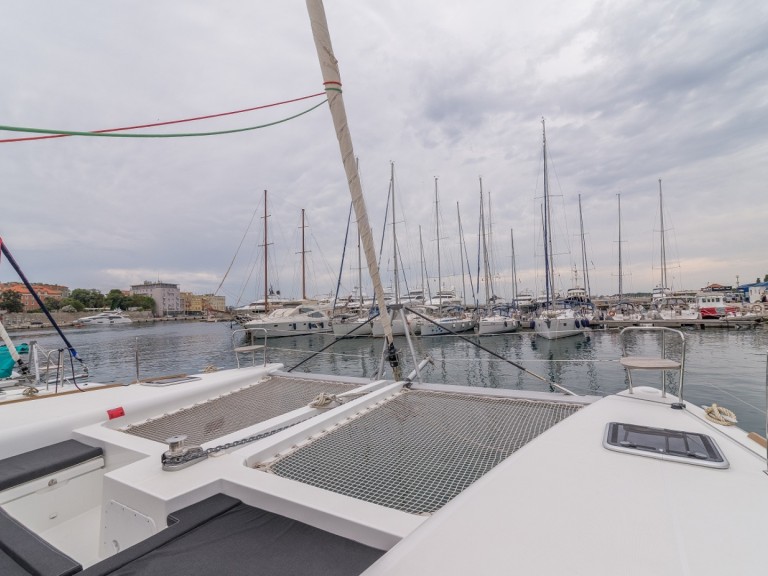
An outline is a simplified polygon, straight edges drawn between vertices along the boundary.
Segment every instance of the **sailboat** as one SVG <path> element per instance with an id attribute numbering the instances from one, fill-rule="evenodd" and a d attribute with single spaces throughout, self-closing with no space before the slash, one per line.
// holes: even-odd
<path id="1" fill-rule="evenodd" d="M 475 320 L 460 307 L 461 301 L 456 295 L 453 289 L 446 290 L 442 285 L 442 275 L 440 247 L 438 180 L 435 176 L 435 199 L 436 235 L 438 278 L 438 290 L 436 296 L 432 298 L 426 306 L 429 312 L 421 323 L 420 332 L 421 336 L 432 336 L 464 332 L 474 330 Z"/>
<path id="2" fill-rule="evenodd" d="M 547 147 L 545 122 L 542 117 L 543 163 L 544 201 L 542 212 L 544 247 L 545 291 L 545 301 L 540 312 L 534 321 L 534 328 L 536 335 L 550 340 L 573 336 L 581 335 L 588 322 L 570 300 L 557 300 L 554 284 L 554 270 L 552 228 L 552 215 L 548 176 L 547 157 Z"/>
<path id="3" fill-rule="evenodd" d="M 394 162 L 391 162 L 390 192 L 392 216 L 392 232 L 394 273 L 393 288 L 393 300 L 391 309 L 396 311 L 401 309 L 400 285 L 399 270 L 399 251 L 396 227 L 395 194 Z M 403 314 L 393 314 L 391 317 L 391 330 L 393 335 L 398 336 L 405 335 L 407 330 L 410 334 L 418 334 L 419 330 L 419 323 L 417 318 L 407 312 Z M 372 336 L 379 338 L 385 336 L 385 326 L 379 318 L 373 321 L 372 330 Z M 391 313 L 389 307 L 379 315 Z"/>
<path id="4" fill-rule="evenodd" d="M 267 229 L 267 194 L 265 190 L 264 203 L 265 224 L 264 229 L 265 288 L 264 308 L 268 313 L 246 321 L 242 325 L 246 330 L 263 332 L 266 336 L 275 337 L 295 336 L 331 332 L 331 319 L 323 308 L 307 300 L 304 267 L 304 213 L 302 209 L 302 299 L 298 301 L 279 301 L 279 305 L 270 305 L 272 289 L 267 289 L 268 284 L 267 275 L 267 248 L 268 244 Z"/>
<path id="5" fill-rule="evenodd" d="M 516 390 L 513 377 L 495 389 L 423 383 L 418 375 L 404 374 L 389 333 L 385 345 L 393 380 L 380 371 L 371 379 L 290 372 L 268 361 L 240 368 L 142 381 L 17 400 L 0 406 L 0 566 L 4 575 L 168 576 L 325 574 L 379 576 L 438 574 L 445 576 L 520 574 L 679 575 L 763 574 L 765 566 L 764 523 L 768 500 L 765 438 L 736 427 L 727 410 L 714 405 L 704 409 L 684 397 L 685 334 L 674 330 L 634 328 L 621 333 L 676 337 L 680 345 L 659 348 L 678 357 L 620 357 L 629 377 L 627 390 L 605 397 L 576 394 L 561 384 L 537 377 L 550 391 Z M 363 246 L 378 301 L 385 308 L 384 292 L 353 154 L 338 70 L 321 1 L 308 0 L 307 6 L 350 192 L 355 202 Z M 660 371 L 677 380 L 677 389 L 631 382 L 632 369 Z"/>
<path id="6" fill-rule="evenodd" d="M 520 323 L 519 319 L 510 314 L 508 306 L 502 307 L 495 305 L 495 296 L 493 290 L 491 265 L 487 238 L 485 230 L 484 203 L 483 199 L 482 178 L 480 178 L 480 229 L 481 251 L 483 262 L 483 268 L 485 291 L 485 314 L 478 319 L 476 331 L 479 336 L 514 332 L 518 330 Z"/>
<path id="7" fill-rule="evenodd" d="M 666 231 L 664 227 L 664 215 L 662 189 L 662 180 L 659 178 L 659 205 L 660 227 L 660 284 L 653 288 L 651 306 L 648 316 L 652 319 L 665 320 L 693 320 L 699 318 L 699 313 L 692 299 L 673 295 L 667 280 L 666 237 Z"/>
<path id="8" fill-rule="evenodd" d="M 618 285 L 618 292 L 616 304 L 608 309 L 606 318 L 610 321 L 631 321 L 636 322 L 644 319 L 645 315 L 645 311 L 642 306 L 629 301 L 624 300 L 623 276 L 622 235 L 621 198 L 621 194 L 617 194 L 618 214 Z"/>

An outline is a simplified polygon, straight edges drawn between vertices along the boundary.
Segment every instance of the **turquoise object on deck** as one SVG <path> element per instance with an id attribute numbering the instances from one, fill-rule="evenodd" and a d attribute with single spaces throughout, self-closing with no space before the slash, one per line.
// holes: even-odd
<path id="1" fill-rule="evenodd" d="M 11 376 L 14 367 L 16 363 L 5 344 L 0 347 L 0 378 L 7 378 Z M 15 346 L 17 352 L 20 354 L 28 354 L 29 350 L 29 345 L 25 343 Z"/>

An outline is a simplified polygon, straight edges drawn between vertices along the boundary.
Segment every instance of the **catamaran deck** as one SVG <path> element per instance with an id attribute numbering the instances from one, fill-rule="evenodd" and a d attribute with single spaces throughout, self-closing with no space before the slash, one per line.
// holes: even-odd
<path id="1" fill-rule="evenodd" d="M 31 508 L 23 498 L 39 499 L 37 489 L 11 488 L 24 493 L 2 503 L 5 511 L 29 524 L 49 542 L 87 567 L 141 542 L 146 549 L 163 531 L 174 514 L 226 496 L 237 514 L 291 521 L 343 540 L 329 540 L 329 546 L 362 545 L 359 557 L 373 563 L 365 574 L 483 573 L 483 565 L 535 574 L 676 574 L 745 573 L 762 562 L 761 526 L 768 503 L 768 480 L 762 448 L 745 438 L 746 433 L 707 422 L 700 408 L 672 409 L 675 398 L 644 387 L 603 399 L 534 392 L 318 377 L 282 373 L 274 365 L 192 377 L 167 385 L 134 385 L 21 403 L 1 425 L 0 446 L 7 455 L 43 446 L 45 437 L 70 438 L 104 450 L 104 468 L 89 468 L 56 485 L 48 475 L 35 481 L 46 487 L 44 499 Z M 716 468 L 612 450 L 603 445 L 610 422 L 709 435 L 719 447 L 728 467 Z M 200 442 L 208 457 L 174 472 L 161 469 L 165 435 L 185 434 Z M 69 516 L 65 507 L 53 516 L 49 507 L 87 497 L 87 509 Z M 211 516 L 211 531 L 228 523 L 218 513 Z M 105 408 L 119 408 L 123 415 L 107 421 Z M 308 406 L 323 391 L 331 402 Z M 541 541 L 550 543 L 552 554 L 541 554 Z"/>

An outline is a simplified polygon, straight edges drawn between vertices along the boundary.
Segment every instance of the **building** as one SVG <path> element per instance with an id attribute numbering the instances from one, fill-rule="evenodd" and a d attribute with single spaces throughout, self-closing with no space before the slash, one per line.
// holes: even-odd
<path id="1" fill-rule="evenodd" d="M 177 315 L 184 312 L 181 300 L 181 295 L 178 284 L 146 281 L 142 284 L 131 286 L 131 294 L 148 296 L 154 299 L 156 307 L 154 311 L 155 315 L 159 317 Z"/>
<path id="2" fill-rule="evenodd" d="M 19 294 L 21 298 L 22 305 L 24 306 L 24 312 L 28 312 L 34 310 L 38 310 L 40 307 L 35 300 L 24 284 L 20 282 L 11 282 L 7 283 L 0 283 L 0 293 L 10 290 Z M 60 300 L 68 297 L 70 293 L 69 288 L 60 285 L 40 284 L 32 284 L 32 288 L 43 302 L 49 298 Z"/>
<path id="3" fill-rule="evenodd" d="M 211 312 L 220 312 L 225 311 L 225 297 L 211 294 L 202 295 L 198 295 L 188 292 L 181 292 L 182 309 L 186 314 L 201 315 Z"/>

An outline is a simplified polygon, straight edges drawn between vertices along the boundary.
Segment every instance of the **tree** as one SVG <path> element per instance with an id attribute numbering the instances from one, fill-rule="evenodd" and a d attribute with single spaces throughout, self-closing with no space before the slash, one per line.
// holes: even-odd
<path id="1" fill-rule="evenodd" d="M 156 304 L 153 298 L 149 296 L 143 295 L 132 295 L 126 299 L 126 304 L 127 308 L 138 308 L 142 310 L 150 310 L 154 312 Z"/>
<path id="2" fill-rule="evenodd" d="M 84 310 L 85 305 L 81 302 L 72 298 L 65 298 L 60 301 L 61 309 L 70 307 L 74 309 L 75 311 L 80 312 Z"/>
<path id="3" fill-rule="evenodd" d="M 61 301 L 58 299 L 50 297 L 46 297 L 43 302 L 46 308 L 51 311 L 56 311 L 60 309 L 61 305 Z"/>
<path id="4" fill-rule="evenodd" d="M 103 294 L 95 289 L 86 289 L 78 288 L 73 290 L 70 295 L 71 299 L 79 302 L 86 308 L 103 308 L 105 304 L 105 299 Z"/>
<path id="5" fill-rule="evenodd" d="M 117 289 L 111 289 L 105 298 L 106 302 L 110 309 L 115 309 L 119 308 L 125 310 L 130 306 L 127 303 L 130 297 L 126 297 L 121 290 Z"/>
<path id="6" fill-rule="evenodd" d="M 4 309 L 10 313 L 14 313 L 23 312 L 24 308 L 20 294 L 11 290 L 5 290 L 0 295 L 0 309 Z"/>

